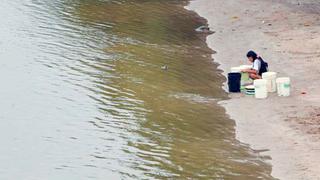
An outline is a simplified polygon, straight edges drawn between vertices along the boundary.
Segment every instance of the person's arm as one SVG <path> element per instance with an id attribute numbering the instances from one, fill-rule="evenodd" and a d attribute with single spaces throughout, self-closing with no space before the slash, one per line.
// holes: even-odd
<path id="1" fill-rule="evenodd" d="M 256 60 L 253 62 L 253 67 L 251 69 L 247 69 L 243 71 L 246 72 L 248 72 L 250 74 L 256 74 L 257 75 L 261 66 L 261 64 L 260 60 Z"/>
<path id="2" fill-rule="evenodd" d="M 241 71 L 244 72 L 257 74 L 257 70 L 253 69 L 245 69 Z"/>

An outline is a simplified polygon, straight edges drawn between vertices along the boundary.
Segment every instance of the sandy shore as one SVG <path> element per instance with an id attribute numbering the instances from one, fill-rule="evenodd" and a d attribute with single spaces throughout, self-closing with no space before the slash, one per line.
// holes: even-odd
<path id="1" fill-rule="evenodd" d="M 312 0 L 306 0 L 302 3 L 297 1 L 281 0 L 272 0 L 268 1 L 258 0 L 193 0 L 187 8 L 195 11 L 201 16 L 206 18 L 210 26 L 216 33 L 207 37 L 208 46 L 218 52 L 212 56 L 214 61 L 219 63 L 226 76 L 231 67 L 247 63 L 245 55 L 248 50 L 252 49 L 258 52 L 269 63 L 271 71 L 278 72 L 278 76 L 289 76 L 292 81 L 292 96 L 285 98 L 271 94 L 267 100 L 259 100 L 241 95 L 230 95 L 231 99 L 220 103 L 226 109 L 231 118 L 236 121 L 236 133 L 239 140 L 250 145 L 254 150 L 262 150 L 262 154 L 272 156 L 270 162 L 273 168 L 272 175 L 276 178 L 287 180 L 300 179 L 320 179 L 320 60 L 320 14 L 320 3 Z"/>

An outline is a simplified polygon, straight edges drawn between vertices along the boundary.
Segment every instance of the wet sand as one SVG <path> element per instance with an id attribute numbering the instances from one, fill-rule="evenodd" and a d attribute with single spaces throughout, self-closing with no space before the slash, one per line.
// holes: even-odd
<path id="1" fill-rule="evenodd" d="M 271 156 L 272 174 L 275 178 L 284 179 L 320 179 L 320 108 L 320 86 L 319 79 L 320 65 L 319 61 L 320 55 L 320 40 L 319 36 L 320 30 L 319 2 L 308 0 L 303 2 L 283 0 L 264 1 L 260 0 L 196 0 L 191 2 L 187 9 L 193 10 L 208 20 L 209 25 L 216 33 L 207 37 L 208 46 L 218 52 L 212 56 L 214 61 L 219 63 L 224 75 L 228 73 L 230 67 L 247 63 L 245 53 L 251 49 L 257 51 L 263 58 L 269 62 L 270 70 L 278 72 L 278 76 L 290 76 L 292 83 L 292 95 L 288 97 L 278 97 L 274 94 L 270 94 L 267 100 L 258 100 L 238 94 L 232 94 L 230 100 L 220 102 L 232 119 L 236 120 L 236 135 L 239 140 L 250 145 L 255 150 L 262 154 Z"/>

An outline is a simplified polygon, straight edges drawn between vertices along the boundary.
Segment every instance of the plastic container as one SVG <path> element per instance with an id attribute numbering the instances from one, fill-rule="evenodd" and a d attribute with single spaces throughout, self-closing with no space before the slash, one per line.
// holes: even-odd
<path id="1" fill-rule="evenodd" d="M 241 65 L 240 68 L 243 69 L 251 69 L 252 67 L 252 65 Z"/>
<path id="2" fill-rule="evenodd" d="M 229 92 L 238 92 L 242 91 L 240 89 L 241 73 L 229 73 L 228 76 L 228 82 Z"/>
<path id="3" fill-rule="evenodd" d="M 249 76 L 249 73 L 243 72 L 241 72 L 241 86 L 243 86 L 247 85 L 251 83 L 251 80 Z"/>
<path id="4" fill-rule="evenodd" d="M 255 87 L 253 85 L 249 85 L 245 87 L 245 94 L 248 95 L 255 95 Z"/>
<path id="5" fill-rule="evenodd" d="M 267 84 L 267 80 L 263 79 L 256 79 L 258 80 L 254 80 L 255 94 L 255 98 L 260 99 L 264 99 L 268 97 Z"/>
<path id="6" fill-rule="evenodd" d="M 290 78 L 288 77 L 280 77 L 282 78 L 277 78 L 276 81 L 277 86 L 278 96 L 290 96 L 290 92 L 291 86 Z"/>
<path id="7" fill-rule="evenodd" d="M 231 67 L 230 72 L 233 73 L 240 73 L 241 72 L 241 68 L 239 67 Z"/>
<path id="8" fill-rule="evenodd" d="M 243 72 L 241 72 L 241 81 L 241 85 L 244 86 L 252 82 L 251 81 L 251 80 L 249 76 L 249 73 Z M 240 68 L 240 71 L 243 70 L 252 68 L 252 65 L 242 65 L 238 68 Z"/>
<path id="9" fill-rule="evenodd" d="M 262 79 L 268 80 L 267 81 L 267 88 L 268 92 L 276 92 L 277 89 L 276 80 L 277 73 L 275 72 L 266 72 L 262 74 Z"/>

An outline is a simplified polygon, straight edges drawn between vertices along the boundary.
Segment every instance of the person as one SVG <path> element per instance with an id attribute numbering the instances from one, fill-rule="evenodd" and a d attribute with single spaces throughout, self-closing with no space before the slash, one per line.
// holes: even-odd
<path id="1" fill-rule="evenodd" d="M 268 70 L 268 63 L 266 62 L 259 56 L 252 50 L 248 52 L 247 55 L 248 60 L 253 64 L 252 68 L 248 69 L 242 70 L 242 72 L 246 72 L 249 73 L 249 77 L 252 79 L 261 79 L 262 77 L 262 73 L 267 72 Z"/>

